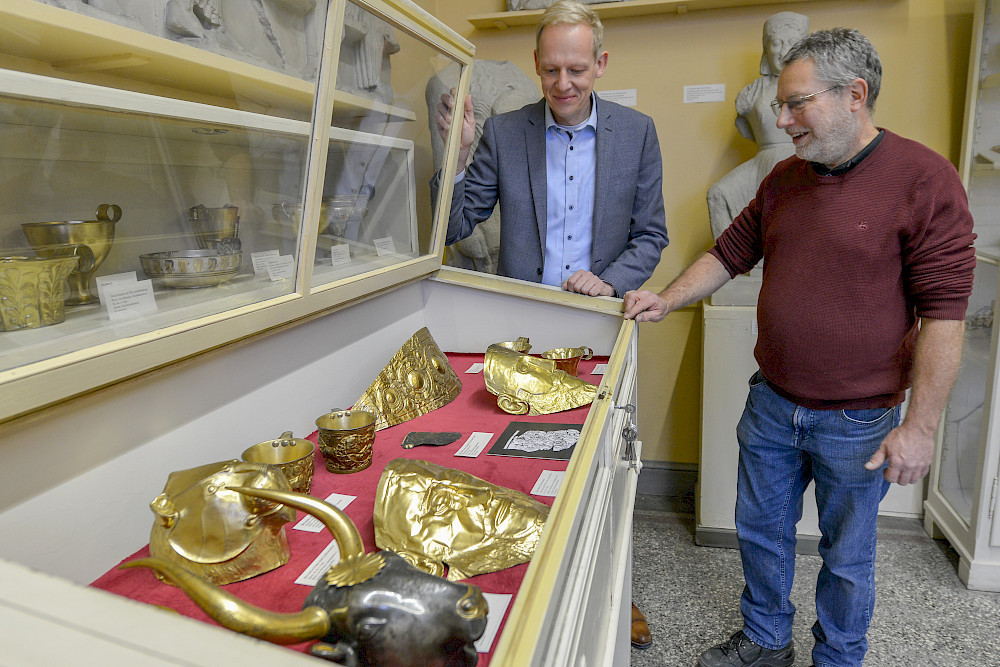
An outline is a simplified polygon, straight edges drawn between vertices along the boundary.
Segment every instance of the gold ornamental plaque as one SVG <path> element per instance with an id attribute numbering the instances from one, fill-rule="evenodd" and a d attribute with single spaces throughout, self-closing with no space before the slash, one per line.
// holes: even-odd
<path id="1" fill-rule="evenodd" d="M 497 396 L 498 407 L 511 414 L 543 415 L 576 408 L 591 403 L 597 393 L 597 387 L 557 368 L 556 361 L 523 354 L 500 344 L 489 345 L 484 358 L 484 379 L 487 390 Z"/>
<path id="2" fill-rule="evenodd" d="M 377 415 L 376 430 L 380 430 L 415 418 L 448 404 L 458 396 L 462 387 L 461 381 L 432 337 L 428 329 L 424 327 L 418 331 L 396 352 L 388 363 L 354 405 L 354 410 L 364 410 Z"/>
<path id="3" fill-rule="evenodd" d="M 417 568 L 456 581 L 480 574 L 498 571 L 530 560 L 540 539 L 550 508 L 520 491 L 496 485 L 465 472 L 425 461 L 400 458 L 387 463 L 377 488 L 373 519 L 377 546 L 396 552 Z"/>

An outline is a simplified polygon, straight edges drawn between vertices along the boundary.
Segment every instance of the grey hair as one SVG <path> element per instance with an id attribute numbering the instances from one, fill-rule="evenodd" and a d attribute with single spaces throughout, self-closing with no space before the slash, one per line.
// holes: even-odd
<path id="1" fill-rule="evenodd" d="M 813 60 L 816 77 L 832 86 L 845 86 L 859 78 L 864 80 L 868 87 L 868 96 L 866 104 L 869 112 L 873 112 L 880 89 L 882 73 L 882 65 L 876 50 L 869 40 L 857 30 L 845 28 L 833 28 L 815 32 L 795 44 L 783 58 L 783 66 L 799 60 Z"/>
<path id="2" fill-rule="evenodd" d="M 536 30 L 536 53 L 539 47 L 541 33 L 546 26 L 561 24 L 573 25 L 582 24 L 590 27 L 592 31 L 594 56 L 595 62 L 601 53 L 603 36 L 603 26 L 597 14 L 587 6 L 575 0 L 560 0 L 547 8 L 539 20 Z"/>

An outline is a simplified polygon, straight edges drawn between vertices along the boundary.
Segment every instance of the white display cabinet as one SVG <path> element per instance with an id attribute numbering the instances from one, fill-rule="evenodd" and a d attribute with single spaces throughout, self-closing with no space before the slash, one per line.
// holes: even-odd
<path id="1" fill-rule="evenodd" d="M 488 344 L 525 335 L 540 349 L 585 343 L 609 361 L 542 537 L 494 652 L 495 666 L 627 664 L 629 653 L 631 522 L 639 453 L 634 431 L 636 328 L 621 318 L 621 300 L 572 295 L 555 288 L 441 267 L 447 209 L 430 201 L 431 143 L 424 87 L 432 75 L 457 62 L 457 96 L 468 93 L 473 46 L 408 0 L 222 3 L 224 14 L 203 14 L 208 2 L 126 2 L 136 15 L 115 15 L 83 0 L 5 0 L 0 5 L 0 187 L 0 255 L 28 255 L 38 250 L 24 235 L 24 223 L 92 219 L 102 203 L 121 207 L 113 244 L 94 277 L 134 273 L 137 284 L 147 278 L 139 256 L 196 247 L 199 237 L 190 220 L 192 207 L 238 207 L 241 268 L 226 281 L 189 290 L 153 282 L 154 310 L 115 320 L 104 303 L 67 307 L 64 322 L 0 333 L 0 605 L 2 663 L 63 664 L 69 655 L 98 664 L 316 664 L 313 659 L 85 586 L 149 540 L 149 506 L 170 472 L 238 456 L 244 448 L 287 430 L 307 435 L 317 416 L 356 399 L 405 339 L 426 325 L 444 352 L 484 352 Z M 458 125 L 449 134 L 444 171 L 456 169 Z M 356 206 L 339 217 L 334 208 L 346 198 Z M 452 196 L 448 181 L 438 196 Z"/>
<path id="2" fill-rule="evenodd" d="M 961 168 L 978 234 L 976 278 L 966 320 L 966 332 L 962 366 L 946 410 L 926 506 L 925 526 L 930 535 L 946 537 L 960 555 L 959 576 L 969 588 L 1000 591 L 1000 530 L 995 517 L 998 470 L 998 442 L 993 426 L 997 343 L 993 329 L 998 276 L 997 263 L 1000 256 L 1000 147 L 1000 6 L 996 2 L 978 2 L 971 59 Z"/>
<path id="3" fill-rule="evenodd" d="M 310 433 L 316 417 L 359 396 L 405 339 L 426 325 L 442 351 L 481 352 L 491 343 L 527 335 L 538 350 L 582 342 L 610 358 L 542 536 L 497 644 L 492 666 L 627 664 L 630 647 L 631 521 L 640 449 L 623 436 L 636 417 L 624 407 L 636 402 L 636 327 L 622 319 L 618 300 L 589 298 L 507 279 L 442 269 L 438 276 L 415 281 L 270 335 L 220 349 L 196 359 L 44 410 L 37 418 L 8 425 L 0 434 L 0 576 L 15 585 L 0 586 L 0 641 L 11 664 L 59 664 L 68 649 L 108 665 L 127 655 L 131 664 L 301 664 L 302 655 L 83 586 L 147 543 L 152 517 L 149 506 L 170 472 L 237 456 L 248 445 L 280 432 Z"/>
<path id="4" fill-rule="evenodd" d="M 457 91 L 467 90 L 473 47 L 408 0 L 298 3 L 270 3 L 263 17 L 249 4 L 229 3 L 218 17 L 198 14 L 198 3 L 130 2 L 127 17 L 78 1 L 9 0 L 0 6 L 4 37 L 0 44 L 0 180 L 0 256 L 11 257 L 0 272 L 6 326 L 0 328 L 0 389 L 13 398 L 0 402 L 0 422 L 249 335 L 294 321 L 437 270 L 443 250 L 445 226 L 435 221 L 427 183 L 433 171 L 424 87 L 428 79 L 452 63 Z M 70 276 L 64 316 L 28 328 L 24 305 L 37 299 L 54 311 L 50 290 L 28 290 L 22 269 L 27 261 L 54 255 L 78 255 L 78 271 Z M 102 239 L 74 237 L 104 204 L 117 206 L 122 217 L 102 226 Z M 98 302 L 97 283 L 114 280 L 113 298 Z M 455 161 L 457 133 L 451 134 L 446 154 Z M 123 303 L 119 290 L 142 297 Z"/>
<path id="5" fill-rule="evenodd" d="M 958 577 L 972 590 L 1000 591 L 1000 515 L 996 512 L 998 478 L 1000 474 L 1000 435 L 997 431 L 998 405 L 997 333 L 994 326 L 1000 277 L 1000 97 L 1000 2 L 980 0 L 977 4 L 969 77 L 961 170 L 977 232 L 977 261 L 973 290 L 968 309 L 961 367 L 945 411 L 925 507 L 925 528 L 932 537 L 945 537 L 959 554 Z"/>

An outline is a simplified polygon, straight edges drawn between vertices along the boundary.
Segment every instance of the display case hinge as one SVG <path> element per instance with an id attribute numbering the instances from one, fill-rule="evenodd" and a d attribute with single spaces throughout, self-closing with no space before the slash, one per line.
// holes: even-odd
<path id="1" fill-rule="evenodd" d="M 622 430 L 621 434 L 626 443 L 625 456 L 630 469 L 638 469 L 639 463 L 634 444 L 638 436 L 636 425 L 632 417 L 636 410 L 636 406 L 632 403 L 628 403 L 623 405 L 615 405 L 614 408 L 618 410 L 622 410 L 626 413 L 628 421 Z"/>
<path id="2" fill-rule="evenodd" d="M 996 475 L 993 480 L 992 487 L 989 504 L 988 514 L 988 518 L 992 519 L 994 512 L 996 500 L 996 496 L 998 487 L 998 478 Z"/>

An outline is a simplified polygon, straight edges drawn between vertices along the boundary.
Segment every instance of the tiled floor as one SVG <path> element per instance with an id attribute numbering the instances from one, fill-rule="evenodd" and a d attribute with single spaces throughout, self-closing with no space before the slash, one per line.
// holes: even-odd
<path id="1" fill-rule="evenodd" d="M 956 576 L 957 556 L 946 542 L 929 539 L 918 519 L 881 519 L 876 576 L 877 588 L 876 610 L 869 632 L 869 651 L 865 665 L 871 667 L 1000 667 L 1000 594 L 968 591 Z M 694 544 L 693 499 L 639 495 L 636 502 L 633 537 L 633 599 L 649 620 L 655 643 L 647 650 L 631 650 L 632 666 L 694 666 L 700 652 L 740 628 L 739 599 L 743 584 L 741 563 L 737 550 L 699 547 Z M 812 643 L 810 628 L 815 619 L 813 588 L 820 565 L 819 556 L 798 556 L 792 600 L 798 610 L 793 634 L 797 653 L 796 665 L 809 666 Z"/>

